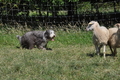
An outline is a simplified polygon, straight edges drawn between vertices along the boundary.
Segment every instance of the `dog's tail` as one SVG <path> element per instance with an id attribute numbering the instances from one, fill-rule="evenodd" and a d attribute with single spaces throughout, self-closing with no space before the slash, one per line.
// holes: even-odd
<path id="1" fill-rule="evenodd" d="M 20 35 L 16 35 L 16 36 L 21 43 L 21 36 Z"/>

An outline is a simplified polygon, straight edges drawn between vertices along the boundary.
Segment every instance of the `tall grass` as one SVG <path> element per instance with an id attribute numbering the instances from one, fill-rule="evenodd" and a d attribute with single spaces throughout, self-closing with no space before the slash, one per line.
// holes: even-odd
<path id="1" fill-rule="evenodd" d="M 46 50 L 40 50 L 36 48 L 30 50 L 18 48 L 15 46 L 20 46 L 18 40 L 16 39 L 16 35 L 19 34 L 21 35 L 25 33 L 27 30 L 22 31 L 14 28 L 11 28 L 8 34 L 8 29 L 1 29 L 0 32 L 0 76 L 0 80 L 119 80 L 120 78 L 120 65 L 119 63 L 120 59 L 119 53 L 120 51 L 118 49 L 118 56 L 116 57 L 107 56 L 107 58 L 105 59 L 101 56 L 91 56 L 94 52 L 94 47 L 92 43 L 92 34 L 91 32 L 79 31 L 78 32 L 72 31 L 68 32 L 62 31 L 56 31 L 56 35 L 55 41 L 52 41 L 48 43 L 48 47 L 49 47 L 53 49 L 52 51 Z M 107 50 L 107 54 L 110 54 L 110 51 L 108 47 Z"/>

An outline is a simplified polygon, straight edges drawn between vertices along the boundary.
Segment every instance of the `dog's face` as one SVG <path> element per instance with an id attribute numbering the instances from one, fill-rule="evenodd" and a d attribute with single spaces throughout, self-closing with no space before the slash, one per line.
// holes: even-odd
<path id="1" fill-rule="evenodd" d="M 45 37 L 49 40 L 55 41 L 54 40 L 55 35 L 56 36 L 54 31 L 52 30 L 46 30 L 45 33 Z"/>

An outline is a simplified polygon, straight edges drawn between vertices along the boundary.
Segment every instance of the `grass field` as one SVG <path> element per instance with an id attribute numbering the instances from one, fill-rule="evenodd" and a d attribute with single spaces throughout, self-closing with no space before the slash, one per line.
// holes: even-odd
<path id="1" fill-rule="evenodd" d="M 19 34 L 21 35 L 25 33 L 27 31 L 23 30 L 13 29 L 9 28 L 11 29 L 1 29 L 0 32 L 0 80 L 119 80 L 120 78 L 120 52 L 118 48 L 118 53 L 117 57 L 107 56 L 105 60 L 102 56 L 92 55 L 95 51 L 94 52 L 94 47 L 92 43 L 92 32 L 87 32 L 83 31 L 73 32 L 75 31 L 68 32 L 60 31 L 56 31 L 56 35 L 55 41 L 50 42 L 48 43 L 48 47 L 52 48 L 54 50 L 40 50 L 36 48 L 30 50 L 18 48 L 16 48 L 20 46 L 18 40 L 16 39 L 16 35 Z M 108 46 L 107 49 L 107 54 L 110 54 L 110 51 Z"/>

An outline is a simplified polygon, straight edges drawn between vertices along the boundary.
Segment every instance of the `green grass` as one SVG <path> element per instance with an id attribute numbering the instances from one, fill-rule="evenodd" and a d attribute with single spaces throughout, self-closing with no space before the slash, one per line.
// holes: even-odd
<path id="1" fill-rule="evenodd" d="M 87 32 L 83 31 L 73 32 L 74 31 L 68 32 L 60 31 L 56 31 L 56 35 L 55 41 L 52 41 L 48 43 L 48 47 L 52 48 L 53 49 L 52 51 L 48 50 L 40 50 L 36 48 L 29 50 L 25 49 L 17 48 L 17 46 L 19 47 L 20 46 L 18 41 L 15 36 L 18 34 L 22 35 L 23 34 L 27 31 L 23 31 L 16 29 L 12 28 L 8 33 L 8 28 L 7 30 L 5 29 L 0 30 L 0 76 L 0 80 L 119 80 L 120 78 L 120 66 L 119 62 L 120 60 L 120 56 L 119 54 L 120 52 L 118 48 L 118 53 L 117 57 L 107 56 L 107 58 L 105 60 L 103 57 L 95 55 L 96 56 L 91 56 L 94 52 L 94 47 L 92 43 L 92 32 Z M 107 48 L 107 54 L 110 54 L 110 51 L 108 47 Z"/>

